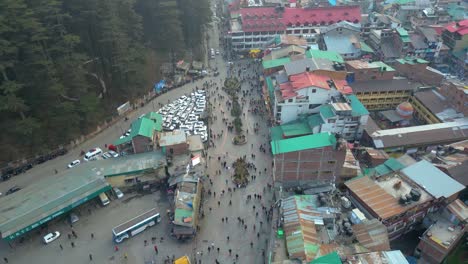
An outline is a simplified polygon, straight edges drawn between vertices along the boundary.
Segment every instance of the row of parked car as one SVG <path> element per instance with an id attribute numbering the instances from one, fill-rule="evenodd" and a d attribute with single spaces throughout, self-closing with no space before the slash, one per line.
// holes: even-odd
<path id="1" fill-rule="evenodd" d="M 114 158 L 119 157 L 119 154 L 117 152 L 110 150 L 106 152 L 103 153 L 102 149 L 101 149 L 97 147 L 92 149 L 85 153 L 83 160 L 86 161 L 90 161 L 99 159 L 103 159 Z M 78 159 L 71 162 L 67 165 L 68 168 L 72 168 L 81 164 L 81 161 L 82 160 Z"/>
<path id="2" fill-rule="evenodd" d="M 187 136 L 192 135 L 200 135 L 203 142 L 206 142 L 208 138 L 207 127 L 204 122 L 200 120 L 201 115 L 203 114 L 206 108 L 206 94 L 205 90 L 198 90 L 192 93 L 188 96 L 182 96 L 171 103 L 165 105 L 157 111 L 163 116 L 163 129 L 167 131 L 172 131 L 177 129 L 185 132 Z"/>

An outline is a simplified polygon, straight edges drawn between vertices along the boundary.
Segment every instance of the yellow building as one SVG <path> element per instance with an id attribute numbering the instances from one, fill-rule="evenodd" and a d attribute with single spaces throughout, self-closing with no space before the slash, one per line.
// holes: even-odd
<path id="1" fill-rule="evenodd" d="M 401 103 L 409 100 L 413 91 L 414 91 L 421 85 L 418 83 L 412 82 L 407 79 L 394 79 L 390 80 L 376 80 L 351 83 L 350 85 L 358 98 L 369 111 L 378 110 L 394 109 Z"/>
<path id="2" fill-rule="evenodd" d="M 415 110 L 413 116 L 423 123 L 428 124 L 433 124 L 447 122 L 452 121 L 457 118 L 461 118 L 464 117 L 463 113 L 458 112 L 454 107 L 453 109 L 452 102 L 447 98 L 438 92 L 440 91 L 436 89 L 425 89 L 417 92 L 411 97 L 409 101 L 413 106 Z"/>

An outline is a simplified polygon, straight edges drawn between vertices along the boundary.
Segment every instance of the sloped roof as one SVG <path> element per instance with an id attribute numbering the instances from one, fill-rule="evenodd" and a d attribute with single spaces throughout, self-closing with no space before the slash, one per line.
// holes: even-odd
<path id="1" fill-rule="evenodd" d="M 146 137 L 152 139 L 155 131 L 162 131 L 162 116 L 157 113 L 151 112 L 140 118 L 134 121 L 131 125 L 131 132 L 129 136 L 114 141 L 113 145 L 119 145 L 124 144 L 131 141 L 135 136 L 141 136 Z"/>
<path id="2" fill-rule="evenodd" d="M 358 116 L 369 115 L 369 112 L 365 107 L 355 95 L 349 95 L 345 96 L 350 100 L 350 105 L 352 109 L 352 116 Z"/>
<path id="3" fill-rule="evenodd" d="M 333 252 L 328 254 L 317 258 L 313 260 L 310 264 L 342 264 L 341 258 L 340 257 L 336 251 Z"/>
<path id="4" fill-rule="evenodd" d="M 336 116 L 336 115 L 333 111 L 332 106 L 330 104 L 327 104 L 320 106 L 319 112 L 320 110 L 320 115 L 325 119 L 331 118 Z"/>
<path id="5" fill-rule="evenodd" d="M 307 9 L 299 8 L 293 8 L 285 7 L 284 11 L 278 12 L 275 11 L 275 7 L 263 7 L 241 8 L 240 12 L 242 19 L 243 31 L 246 32 L 271 31 L 281 31 L 285 30 L 288 24 L 305 24 L 318 25 L 323 23 L 330 24 L 346 20 L 352 22 L 359 22 L 361 19 L 361 14 L 359 6 L 338 6 L 334 7 L 308 8 Z"/>
<path id="6" fill-rule="evenodd" d="M 320 115 L 321 114 L 313 114 L 315 115 L 310 115 L 307 119 L 307 120 L 309 127 L 313 129 L 316 126 L 318 126 L 325 123 Z"/>
<path id="7" fill-rule="evenodd" d="M 355 178 L 344 183 L 348 189 L 352 191 L 363 203 L 379 217 L 382 219 L 386 219 L 399 214 L 407 210 L 399 204 L 398 199 L 394 197 L 388 193 L 371 179 L 367 175 L 359 178 Z"/>
<path id="8" fill-rule="evenodd" d="M 327 59 L 317 58 L 305 58 L 303 59 L 295 60 L 285 64 L 284 67 L 286 72 L 288 76 L 297 74 L 305 72 L 308 67 L 310 71 L 319 70 L 324 70 L 335 71 L 333 67 L 333 61 Z"/>
<path id="9" fill-rule="evenodd" d="M 327 81 L 333 81 L 334 87 L 339 91 L 344 94 L 352 94 L 352 89 L 348 84 L 346 80 L 334 79 L 327 76 L 319 75 L 312 72 L 303 72 L 303 73 L 290 76 L 291 85 L 295 91 L 297 90 L 309 87 L 316 87 L 328 90 L 332 89 Z"/>
<path id="10" fill-rule="evenodd" d="M 387 229 L 387 227 L 381 223 L 378 219 L 372 219 L 370 220 L 366 220 L 362 223 L 358 224 L 352 226 L 352 231 L 353 229 L 355 235 L 358 242 L 371 251 L 381 251 L 390 250 L 390 244 Z"/>
<path id="11" fill-rule="evenodd" d="M 311 49 L 307 51 L 306 52 L 306 57 L 311 58 L 325 59 L 334 62 L 342 63 L 345 61 L 344 60 L 340 54 L 338 52 L 334 51 L 327 51 Z"/>
<path id="12" fill-rule="evenodd" d="M 468 220 L 468 206 L 466 206 L 466 204 L 459 199 L 457 199 L 451 203 L 447 206 L 447 209 L 457 217 L 460 221 L 464 221 Z"/>
<path id="13" fill-rule="evenodd" d="M 292 60 L 288 57 L 286 57 L 282 58 L 274 59 L 270 60 L 266 60 L 262 61 L 262 64 L 264 69 L 268 69 L 276 67 L 285 65 L 285 64 L 290 62 Z"/>
<path id="14" fill-rule="evenodd" d="M 271 141 L 272 151 L 273 155 L 298 151 L 310 149 L 319 148 L 330 146 L 336 146 L 336 139 L 334 135 L 328 132 L 323 132 L 325 133 L 320 133 L 299 137 Z"/>
<path id="15" fill-rule="evenodd" d="M 463 36 L 464 35 L 468 34 L 468 19 L 467 19 L 460 21 L 451 23 L 446 26 L 445 29 L 452 33 L 456 33 L 455 32 Z"/>
<path id="16" fill-rule="evenodd" d="M 441 197 L 447 198 L 463 190 L 465 187 L 437 168 L 429 162 L 425 160 L 422 160 L 403 169 L 402 172 L 409 178 L 423 188 L 434 197 L 437 199 Z"/>

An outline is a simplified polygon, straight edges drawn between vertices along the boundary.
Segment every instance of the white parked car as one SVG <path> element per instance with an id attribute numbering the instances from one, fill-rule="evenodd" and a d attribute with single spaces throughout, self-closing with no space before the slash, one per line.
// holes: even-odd
<path id="1" fill-rule="evenodd" d="M 60 232 L 57 231 L 49 233 L 43 237 L 43 242 L 46 244 L 48 244 L 52 242 L 58 238 L 60 237 Z"/>
<path id="2" fill-rule="evenodd" d="M 116 187 L 113 188 L 115 194 L 118 199 L 122 198 L 124 195 L 122 191 Z"/>
<path id="3" fill-rule="evenodd" d="M 79 160 L 75 160 L 73 161 L 70 163 L 69 163 L 67 167 L 70 168 L 72 168 L 80 164 L 82 162 Z"/>
<path id="4" fill-rule="evenodd" d="M 117 152 L 111 150 L 107 152 L 111 155 L 111 156 L 115 158 L 120 156 L 119 155 Z"/>

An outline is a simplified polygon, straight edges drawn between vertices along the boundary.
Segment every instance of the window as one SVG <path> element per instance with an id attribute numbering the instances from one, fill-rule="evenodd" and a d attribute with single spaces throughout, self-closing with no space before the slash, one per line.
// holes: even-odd
<path id="1" fill-rule="evenodd" d="M 316 93 L 316 89 L 312 89 L 312 93 Z"/>
<path id="2" fill-rule="evenodd" d="M 330 119 L 329 118 L 328 123 L 334 123 L 337 121 L 334 119 Z"/>
<path id="3" fill-rule="evenodd" d="M 333 160 L 329 161 L 328 160 L 328 164 L 335 164 L 335 161 Z"/>
<path id="4" fill-rule="evenodd" d="M 309 109 L 313 109 L 322 105 L 318 104 L 309 104 L 309 108 L 308 106 Z"/>
<path id="5" fill-rule="evenodd" d="M 293 99 L 288 99 L 288 102 L 293 102 Z"/>
<path id="6" fill-rule="evenodd" d="M 277 106 L 277 112 L 280 113 L 282 109 L 282 106 Z"/>

